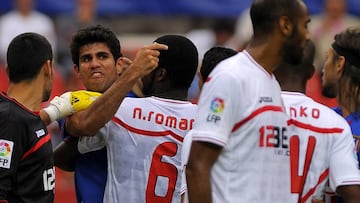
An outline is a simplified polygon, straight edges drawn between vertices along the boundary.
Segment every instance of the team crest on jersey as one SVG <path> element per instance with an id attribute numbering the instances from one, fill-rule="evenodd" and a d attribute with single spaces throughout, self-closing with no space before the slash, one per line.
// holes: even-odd
<path id="1" fill-rule="evenodd" d="M 9 169 L 10 168 L 11 160 L 13 149 L 13 145 L 15 144 L 11 141 L 0 139 L 0 166 L 1 168 L 5 168 Z"/>
<path id="2" fill-rule="evenodd" d="M 211 102 L 210 107 L 211 113 L 207 117 L 207 122 L 211 122 L 216 123 L 221 120 L 221 118 L 218 114 L 222 113 L 225 107 L 225 104 L 224 99 L 217 97 L 215 97 Z"/>
<path id="3" fill-rule="evenodd" d="M 210 108 L 213 113 L 221 113 L 224 109 L 225 108 L 224 99 L 217 97 L 213 99 L 211 103 Z"/>

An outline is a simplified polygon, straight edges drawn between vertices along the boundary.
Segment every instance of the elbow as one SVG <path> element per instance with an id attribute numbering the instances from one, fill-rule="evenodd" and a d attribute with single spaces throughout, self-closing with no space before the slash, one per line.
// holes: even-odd
<path id="1" fill-rule="evenodd" d="M 85 119 L 83 122 L 79 121 L 78 122 L 74 122 L 66 126 L 66 130 L 73 136 L 75 137 L 88 136 L 93 136 L 97 134 L 100 129 L 100 128 L 95 125 L 92 124 L 87 122 Z"/>
<path id="2" fill-rule="evenodd" d="M 191 179 L 193 177 L 197 177 L 199 175 L 203 175 L 204 171 L 205 173 L 204 169 L 201 169 L 201 164 L 196 163 L 192 162 L 189 161 L 186 167 L 186 171 L 185 172 L 187 180 L 188 178 Z"/>
<path id="3" fill-rule="evenodd" d="M 93 136 L 97 134 L 99 130 L 100 129 L 96 129 L 89 127 L 88 128 L 84 127 L 85 128 L 80 129 L 78 133 L 76 134 L 80 137 L 81 136 Z"/>

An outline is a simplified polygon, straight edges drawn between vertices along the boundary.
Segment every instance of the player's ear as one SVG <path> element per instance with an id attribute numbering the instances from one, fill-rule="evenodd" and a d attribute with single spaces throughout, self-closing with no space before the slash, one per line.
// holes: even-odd
<path id="1" fill-rule="evenodd" d="M 80 69 L 78 65 L 74 64 L 73 66 L 73 70 L 75 75 L 77 79 L 80 79 Z"/>
<path id="2" fill-rule="evenodd" d="M 292 21 L 286 16 L 281 16 L 279 19 L 278 23 L 279 23 L 280 32 L 285 36 L 288 37 L 292 35 L 293 31 L 293 26 L 294 28 Z"/>
<path id="3" fill-rule="evenodd" d="M 156 73 L 155 72 L 156 78 L 156 80 L 159 81 L 165 80 L 167 76 L 167 72 L 165 68 L 161 68 L 159 67 L 155 69 Z"/>
<path id="4" fill-rule="evenodd" d="M 124 65 L 123 60 L 122 62 L 122 57 L 120 57 L 116 62 L 115 66 L 117 74 L 120 75 L 121 75 L 121 74 L 126 68 Z"/>
<path id="5" fill-rule="evenodd" d="M 345 60 L 346 60 L 344 56 L 339 56 L 338 60 L 337 58 L 335 62 L 336 68 L 335 66 L 337 73 L 339 73 L 341 76 L 342 74 L 342 73 L 345 67 Z"/>
<path id="6" fill-rule="evenodd" d="M 52 78 L 54 73 L 53 72 L 53 67 L 52 63 L 53 64 L 52 60 L 46 60 L 44 64 L 43 63 L 44 72 L 45 76 L 49 78 Z"/>
<path id="7" fill-rule="evenodd" d="M 132 62 L 129 58 L 125 57 L 121 57 L 117 60 L 116 65 L 117 73 L 120 75 L 121 74 L 130 66 Z"/>

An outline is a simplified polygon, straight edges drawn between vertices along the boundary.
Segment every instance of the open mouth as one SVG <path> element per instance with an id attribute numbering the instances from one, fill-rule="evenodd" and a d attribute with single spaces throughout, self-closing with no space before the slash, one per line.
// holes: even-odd
<path id="1" fill-rule="evenodd" d="M 95 73 L 91 73 L 91 77 L 96 78 L 103 77 L 103 74 L 100 72 L 93 72 Z"/>

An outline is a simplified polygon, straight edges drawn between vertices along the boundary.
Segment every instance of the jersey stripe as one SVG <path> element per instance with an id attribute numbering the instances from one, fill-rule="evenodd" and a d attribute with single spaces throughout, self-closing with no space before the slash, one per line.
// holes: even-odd
<path id="1" fill-rule="evenodd" d="M 253 112 L 247 117 L 241 121 L 235 124 L 232 130 L 232 132 L 236 131 L 239 128 L 245 123 L 250 120 L 257 116 L 258 115 L 267 111 L 282 112 L 284 112 L 283 108 L 280 106 L 274 106 L 268 105 L 270 106 L 264 106 L 258 109 L 257 109 Z"/>
<path id="2" fill-rule="evenodd" d="M 45 144 L 51 140 L 50 134 L 47 134 L 47 135 L 38 140 L 38 142 L 23 155 L 22 160 L 23 160 L 30 155 L 35 152 L 39 149 Z"/>
<path id="3" fill-rule="evenodd" d="M 343 129 L 341 128 L 323 128 L 314 126 L 309 124 L 303 123 L 299 121 L 293 119 L 289 119 L 288 121 L 288 125 L 294 125 L 300 128 L 301 128 L 313 131 L 313 132 L 322 133 L 342 133 L 343 131 Z"/>
<path id="4" fill-rule="evenodd" d="M 132 132 L 143 135 L 148 136 L 165 136 L 169 135 L 176 139 L 177 140 L 181 142 L 183 142 L 183 140 L 184 138 L 170 130 L 162 131 L 149 131 L 136 128 L 132 127 L 133 126 L 128 125 L 122 121 L 118 118 L 117 117 L 113 117 L 112 120 L 113 121 L 118 124 L 125 128 L 131 132 Z"/>
<path id="5" fill-rule="evenodd" d="M 309 197 L 314 193 L 319 184 L 320 184 L 327 178 L 329 173 L 329 169 L 327 168 L 320 176 L 317 184 L 307 192 L 304 196 L 304 197 L 301 198 L 301 202 L 306 202 Z"/>

